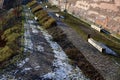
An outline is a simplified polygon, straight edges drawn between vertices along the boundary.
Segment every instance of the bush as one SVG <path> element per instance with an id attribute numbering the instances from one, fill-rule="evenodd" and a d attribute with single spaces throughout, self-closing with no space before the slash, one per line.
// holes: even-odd
<path id="1" fill-rule="evenodd" d="M 18 32 L 20 35 L 21 29 L 20 25 L 15 25 L 15 26 L 4 31 L 3 36 L 2 34 L 2 39 L 6 39 L 5 40 L 9 37 L 10 37 L 11 34 L 15 33 L 17 35 Z"/>
<path id="2" fill-rule="evenodd" d="M 38 12 L 40 10 L 42 10 L 42 7 L 39 5 L 34 8 L 32 10 L 33 13 Z"/>
<path id="3" fill-rule="evenodd" d="M 50 18 L 49 20 L 44 23 L 43 24 L 44 28 L 47 29 L 53 26 L 56 26 L 56 22 L 54 18 Z"/>
<path id="4" fill-rule="evenodd" d="M 32 1 L 27 4 L 28 7 L 32 7 L 33 5 L 37 3 L 37 1 L 35 0 Z"/>
<path id="5" fill-rule="evenodd" d="M 13 23 L 14 25 L 15 18 L 21 15 L 17 15 L 20 14 L 22 11 L 22 7 L 17 7 L 13 9 L 11 9 L 6 13 L 8 14 L 4 14 L 0 19 L 0 30 L 4 31 L 5 30 L 11 26 Z"/>
<path id="6" fill-rule="evenodd" d="M 38 17 L 39 23 L 44 26 L 45 29 L 47 29 L 53 26 L 56 26 L 56 22 L 54 18 L 50 17 L 46 11 L 41 8 L 43 7 L 39 6 L 38 6 L 34 8 L 33 7 L 32 12 L 36 15 L 34 16 Z"/>
<path id="7" fill-rule="evenodd" d="M 79 51 L 78 50 L 73 48 L 74 49 L 66 49 L 66 51 L 65 51 L 69 58 L 74 60 L 78 60 L 79 56 L 78 57 Z"/>
<path id="8" fill-rule="evenodd" d="M 50 16 L 47 16 L 42 19 L 38 21 L 42 24 L 43 24 L 51 18 Z"/>
<path id="9" fill-rule="evenodd" d="M 40 10 L 39 12 L 35 13 L 35 16 L 39 17 L 38 18 L 38 20 L 40 20 L 45 17 L 48 16 L 47 12 L 44 10 Z"/>
<path id="10" fill-rule="evenodd" d="M 20 53 L 21 47 L 19 45 L 21 44 L 20 41 L 21 40 L 20 37 L 22 34 L 22 27 L 21 18 L 22 20 L 21 16 L 18 17 L 20 18 L 19 19 L 17 18 L 18 16 L 17 14 L 21 15 L 22 8 L 23 7 L 19 7 L 12 9 L 7 12 L 7 14 L 4 14 L 1 19 L 3 20 L 1 21 L 0 22 L 1 23 L 0 26 L 2 30 L 2 34 L 0 36 L 0 43 L 1 41 L 0 45 L 2 44 L 2 41 L 5 45 L 0 46 L 0 64 L 2 63 L 2 66 L 0 66 L 0 68 L 2 67 L 7 63 L 5 62 L 10 62 L 7 60 L 11 60 L 12 57 Z"/>
<path id="11" fill-rule="evenodd" d="M 38 20 L 42 20 L 44 18 L 48 16 L 48 14 L 43 14 L 38 16 Z"/>
<path id="12" fill-rule="evenodd" d="M 5 38 L 5 41 L 7 41 L 7 44 L 11 42 L 17 41 L 15 40 L 22 35 L 18 34 L 20 33 L 13 33 L 9 35 Z"/>
<path id="13" fill-rule="evenodd" d="M 10 56 L 11 57 L 14 52 L 13 51 L 9 46 L 6 46 L 0 50 L 0 62 L 7 60 Z"/>
<path id="14" fill-rule="evenodd" d="M 7 24 L 10 19 L 14 17 L 14 15 L 11 9 L 7 14 L 3 15 L 0 20 L 0 27 L 2 31 L 3 27 L 3 26 Z"/>
<path id="15" fill-rule="evenodd" d="M 18 52 L 16 51 L 19 50 L 18 46 L 17 45 L 19 44 L 16 44 L 17 39 L 21 36 L 21 24 L 16 24 L 16 25 L 4 31 L 3 35 L 2 36 L 1 35 L 2 39 L 6 41 L 6 45 L 1 49 L 0 50 L 0 62 L 4 61 L 5 60 L 6 60 Z"/>

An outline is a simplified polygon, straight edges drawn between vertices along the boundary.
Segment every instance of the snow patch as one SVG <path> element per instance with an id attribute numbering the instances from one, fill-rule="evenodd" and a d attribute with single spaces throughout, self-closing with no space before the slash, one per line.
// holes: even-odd
<path id="1" fill-rule="evenodd" d="M 56 59 L 53 61 L 53 65 L 54 69 L 53 71 L 43 76 L 45 79 L 49 79 L 47 78 L 54 80 L 90 80 L 86 78 L 83 74 L 79 68 L 74 68 L 69 64 L 69 60 L 65 53 L 62 49 L 56 42 L 52 41 L 52 36 L 48 34 L 49 33 L 45 30 L 44 30 L 39 26 L 37 27 L 40 29 L 48 43 L 50 44 L 51 48 L 52 48 L 55 55 L 54 55 Z"/>
<path id="2" fill-rule="evenodd" d="M 34 33 L 38 33 L 39 32 L 34 26 L 30 27 L 32 28 L 32 32 Z"/>
<path id="3" fill-rule="evenodd" d="M 7 75 L 2 75 L 2 79 L 0 76 L 0 80 L 9 80 L 7 79 L 12 80 L 18 80 L 14 78 L 16 77 L 15 76 Z"/>
<path id="4" fill-rule="evenodd" d="M 27 20 L 28 23 L 33 24 L 35 22 L 32 20 Z"/>
<path id="5" fill-rule="evenodd" d="M 24 51 L 26 52 L 28 49 L 31 50 L 33 49 L 33 44 L 31 40 L 31 36 L 29 30 L 30 29 L 25 29 L 29 27 L 26 27 L 30 25 L 29 24 L 25 24 L 24 27 L 25 27 L 24 38 L 24 47 L 25 45 Z M 30 50 L 30 52 L 31 52 L 31 51 Z"/>
<path id="6" fill-rule="evenodd" d="M 24 13 L 26 14 L 24 15 L 28 17 L 30 14 L 31 13 Z"/>
<path id="7" fill-rule="evenodd" d="M 35 70 L 39 70 L 40 68 L 40 66 L 38 66 L 34 67 Z"/>
<path id="8" fill-rule="evenodd" d="M 25 63 L 29 61 L 29 58 L 24 59 L 26 60 L 20 61 L 21 62 L 16 65 L 20 68 L 23 67 Z"/>
<path id="9" fill-rule="evenodd" d="M 31 70 L 33 68 L 25 68 L 20 72 L 25 72 Z"/>
<path id="10" fill-rule="evenodd" d="M 43 52 L 44 52 L 44 47 L 43 47 L 39 45 L 38 44 L 37 49 L 38 51 Z"/>

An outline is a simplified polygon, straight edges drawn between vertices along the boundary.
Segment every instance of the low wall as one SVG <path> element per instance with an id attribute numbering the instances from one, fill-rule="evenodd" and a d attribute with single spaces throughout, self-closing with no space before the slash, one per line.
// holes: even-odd
<path id="1" fill-rule="evenodd" d="M 105 52 L 105 50 L 106 50 L 104 46 L 100 45 L 98 42 L 91 38 L 90 39 L 89 37 L 88 42 L 101 52 Z"/>

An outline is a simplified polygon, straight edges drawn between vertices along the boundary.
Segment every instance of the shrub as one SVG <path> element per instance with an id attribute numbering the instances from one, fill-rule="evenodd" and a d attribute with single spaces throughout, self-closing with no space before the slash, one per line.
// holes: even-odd
<path id="1" fill-rule="evenodd" d="M 28 7 L 32 7 L 33 5 L 37 3 L 37 1 L 35 0 L 32 1 L 27 4 Z"/>
<path id="2" fill-rule="evenodd" d="M 36 16 L 40 15 L 39 14 L 40 10 L 36 12 L 33 14 Z"/>
<path id="3" fill-rule="evenodd" d="M 56 22 L 54 18 L 50 17 L 46 11 L 41 8 L 43 7 L 40 6 L 35 7 L 33 10 L 32 8 L 32 12 L 36 15 L 34 16 L 38 17 L 39 23 L 44 26 L 45 29 L 47 29 L 53 26 L 56 26 Z"/>
<path id="4" fill-rule="evenodd" d="M 50 16 L 47 16 L 42 19 L 38 21 L 42 24 L 43 24 L 51 18 Z"/>
<path id="5" fill-rule="evenodd" d="M 56 27 L 52 27 L 49 31 L 49 33 L 53 36 L 53 40 L 58 42 L 65 41 L 66 40 L 66 42 L 62 44 L 62 48 L 63 46 L 65 50 L 66 46 L 68 46 L 69 45 L 70 47 L 69 41 L 67 39 L 64 38 L 66 38 L 66 34 L 64 34 L 64 33 L 60 28 Z M 65 39 L 65 40 L 64 40 L 64 39 Z"/>
<path id="6" fill-rule="evenodd" d="M 39 17 L 38 18 L 38 20 L 40 20 L 45 17 L 48 16 L 47 12 L 44 10 L 40 10 L 39 12 L 35 13 L 35 16 Z"/>
<path id="7" fill-rule="evenodd" d="M 21 31 L 20 27 L 21 29 L 20 25 L 15 25 L 15 26 L 4 31 L 3 36 L 2 34 L 2 39 L 6 39 L 8 37 L 13 33 L 20 33 Z"/>
<path id="8" fill-rule="evenodd" d="M 21 20 L 21 16 L 17 21 L 16 18 L 17 16 L 14 15 L 17 14 L 19 12 L 21 14 L 20 12 L 22 11 L 22 7 L 18 7 L 20 8 L 16 7 L 18 8 L 12 9 L 7 12 L 7 14 L 5 14 L 1 19 L 4 21 L 0 23 L 2 24 L 0 25 L 2 29 L 2 33 L 0 37 L 0 41 L 4 41 L 5 42 L 4 44 L 6 45 L 0 46 L 0 65 L 2 62 L 4 66 L 4 60 L 6 63 L 6 60 L 11 59 L 11 57 L 15 56 L 16 54 L 17 52 L 17 54 L 21 52 L 19 52 L 20 50 L 20 45 L 19 47 L 20 41 L 19 39 L 22 34 L 22 29 L 21 31 L 22 26 L 21 28 L 22 25 L 20 21 Z"/>
<path id="9" fill-rule="evenodd" d="M 42 7 L 39 5 L 34 8 L 32 10 L 33 13 L 38 12 L 40 10 L 42 10 Z"/>
<path id="10" fill-rule="evenodd" d="M 21 13 L 22 9 L 22 7 L 17 7 L 18 8 L 11 9 L 6 13 L 8 14 L 4 14 L 0 19 L 0 29 L 4 31 L 5 30 L 10 27 L 13 23 L 15 19 L 15 17 L 18 17 L 18 13 Z M 19 10 L 17 9 L 19 8 Z"/>
<path id="11" fill-rule="evenodd" d="M 6 24 L 7 24 L 7 23 L 10 19 L 14 17 L 13 13 L 11 11 L 1 17 L 0 22 L 0 26 L 2 31 L 2 27 Z"/>
<path id="12" fill-rule="evenodd" d="M 2 62 L 9 59 L 10 57 L 15 56 L 13 55 L 20 52 L 17 52 L 21 50 L 20 49 L 17 42 L 18 42 L 18 39 L 21 35 L 21 27 L 20 26 L 22 25 L 15 25 L 15 26 L 8 29 L 4 31 L 3 35 L 2 36 L 2 40 L 3 38 L 6 42 L 6 45 L 0 49 L 0 62 Z"/>
<path id="13" fill-rule="evenodd" d="M 56 22 L 54 18 L 51 18 L 43 24 L 44 28 L 47 29 L 53 26 L 56 26 Z"/>
<path id="14" fill-rule="evenodd" d="M 20 36 L 22 35 L 18 33 L 13 33 L 9 35 L 4 39 L 8 42 L 7 43 L 13 42 Z"/>
<path id="15" fill-rule="evenodd" d="M 38 20 L 40 20 L 48 16 L 48 14 L 43 14 L 38 16 Z"/>
<path id="16" fill-rule="evenodd" d="M 0 50 L 0 62 L 7 60 L 10 56 L 11 57 L 14 52 L 13 51 L 9 46 L 6 46 Z"/>
<path id="17" fill-rule="evenodd" d="M 66 51 L 65 51 L 69 58 L 74 60 L 78 60 L 79 56 L 78 57 L 79 51 L 78 50 L 73 48 L 74 49 L 66 49 Z"/>

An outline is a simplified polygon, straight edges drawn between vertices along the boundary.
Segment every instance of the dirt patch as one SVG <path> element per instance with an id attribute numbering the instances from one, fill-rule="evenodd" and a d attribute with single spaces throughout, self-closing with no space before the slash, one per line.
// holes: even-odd
<path id="1" fill-rule="evenodd" d="M 54 39 L 57 43 L 58 41 L 58 43 L 63 49 L 65 51 L 69 58 L 73 60 L 73 64 L 76 65 L 78 65 L 81 70 L 82 70 L 84 74 L 92 80 L 104 80 L 104 79 L 98 71 L 89 63 L 81 52 L 69 41 L 66 35 L 67 34 L 64 34 L 62 30 L 60 28 L 56 27 L 52 27 L 52 28 L 47 29 L 49 33 L 53 36 L 53 41 Z"/>

